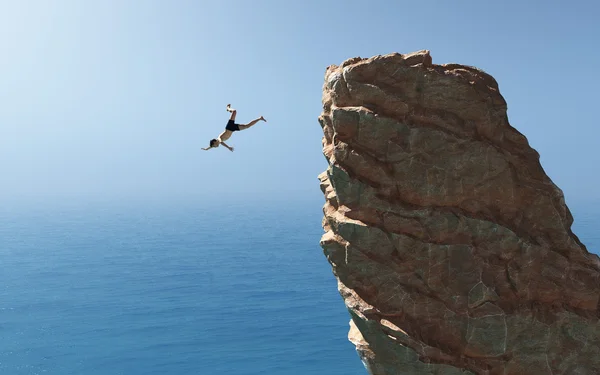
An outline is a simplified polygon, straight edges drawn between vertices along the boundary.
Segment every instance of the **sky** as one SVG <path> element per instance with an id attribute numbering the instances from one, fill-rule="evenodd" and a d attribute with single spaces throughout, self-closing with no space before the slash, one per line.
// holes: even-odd
<path id="1" fill-rule="evenodd" d="M 509 123 L 522 132 L 541 155 L 542 166 L 570 202 L 596 200 L 600 186 L 598 142 L 600 132 L 595 114 L 600 80 L 600 51 L 598 47 L 600 5 L 581 1 L 374 1 L 282 0 L 178 1 L 93 0 L 17 1 L 0 0 L 0 200 L 173 199 L 225 202 L 234 198 L 258 202 L 272 200 L 291 202 L 320 197 L 317 176 L 327 165 L 321 151 L 322 132 L 317 120 L 321 110 L 321 91 L 326 67 L 356 56 L 367 57 L 394 52 L 406 53 L 423 49 L 430 49 L 435 64 L 456 63 L 477 66 L 495 77 L 508 104 Z M 238 110 L 237 122 L 244 123 L 263 115 L 269 121 L 235 134 L 228 143 L 236 149 L 233 153 L 223 148 L 202 151 L 223 129 L 229 116 L 224 107 L 229 103 Z"/>

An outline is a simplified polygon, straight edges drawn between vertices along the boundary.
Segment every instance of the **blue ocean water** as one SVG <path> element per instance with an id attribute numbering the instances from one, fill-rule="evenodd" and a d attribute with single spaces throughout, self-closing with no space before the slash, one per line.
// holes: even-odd
<path id="1" fill-rule="evenodd" d="M 78 204 L 67 206 L 37 206 L 2 208 L 0 214 L 0 374 L 21 375 L 45 374 L 126 375 L 175 374 L 226 374 L 231 375 L 290 374 L 365 375 L 365 371 L 347 337 L 349 316 L 336 289 L 336 282 L 318 244 L 322 232 L 320 202 L 305 204 L 287 202 L 283 204 L 232 204 L 226 205 L 176 204 L 120 205 Z M 574 231 L 593 253 L 600 249 L 600 207 L 583 205 L 572 210 L 575 217 Z"/>
<path id="2" fill-rule="evenodd" d="M 0 213 L 0 374 L 21 375 L 47 374 L 58 375 L 242 374 L 247 375 L 270 374 L 365 374 L 364 368 L 347 337 L 349 316 L 337 291 L 335 278 L 318 244 L 322 232 L 320 202 L 309 207 L 291 202 L 283 206 L 239 205 L 109 206 L 90 205 L 20 209 L 16 206 Z"/>

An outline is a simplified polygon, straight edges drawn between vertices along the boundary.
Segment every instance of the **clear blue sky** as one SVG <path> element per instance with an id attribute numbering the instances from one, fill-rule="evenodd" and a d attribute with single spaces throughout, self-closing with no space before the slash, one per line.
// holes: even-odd
<path id="1" fill-rule="evenodd" d="M 594 200 L 600 190 L 599 161 L 598 87 L 600 83 L 600 51 L 598 47 L 600 6 L 591 2 L 499 1 L 261 1 L 5 1 L 0 4 L 0 196 L 2 200 L 16 198 L 62 199 L 67 196 L 81 199 L 146 197 L 150 199 L 189 198 L 214 201 L 218 196 L 260 201 L 271 195 L 293 201 L 320 195 L 316 177 L 327 166 L 321 152 L 321 129 L 316 121 L 321 109 L 321 91 L 325 67 L 352 57 L 430 49 L 435 63 L 454 62 L 477 66 L 495 76 L 508 103 L 510 123 L 524 133 L 541 155 L 543 167 L 570 200 Z M 199 149 L 221 132 L 227 120 L 226 103 L 237 107 L 239 123 L 263 115 L 270 121 L 234 135 L 229 143 L 237 149 L 232 153 L 223 148 L 206 152 Z"/>

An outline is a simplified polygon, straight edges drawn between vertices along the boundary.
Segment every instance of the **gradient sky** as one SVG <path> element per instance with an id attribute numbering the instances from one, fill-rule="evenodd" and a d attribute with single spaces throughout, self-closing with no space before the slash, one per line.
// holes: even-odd
<path id="1" fill-rule="evenodd" d="M 249 1 L 21 1 L 0 1 L 0 195 L 1 199 L 130 198 L 166 199 L 173 198 L 211 200 L 235 197 L 247 200 L 282 199 L 296 200 L 319 195 L 317 175 L 327 167 L 321 152 L 321 131 L 317 118 L 321 110 L 321 91 L 325 68 L 351 57 L 430 49 L 435 64 L 454 62 L 476 66 L 495 76 L 509 107 L 509 120 L 540 153 L 544 170 L 566 194 L 567 202 L 595 200 L 600 186 L 598 141 L 600 133 L 596 111 L 600 78 L 599 22 L 600 6 L 591 2 L 483 1 Z M 208 152 L 199 150 L 222 131 L 229 116 L 224 107 L 228 102 L 238 109 L 238 123 L 263 115 L 270 121 L 234 135 L 228 143 L 237 149 L 232 153 L 222 147 Z"/>

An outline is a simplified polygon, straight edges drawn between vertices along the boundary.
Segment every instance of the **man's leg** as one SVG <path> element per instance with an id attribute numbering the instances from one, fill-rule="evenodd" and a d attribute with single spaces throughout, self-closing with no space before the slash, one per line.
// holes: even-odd
<path id="1" fill-rule="evenodd" d="M 227 111 L 230 112 L 231 112 L 230 120 L 235 120 L 237 111 L 229 106 L 231 105 L 229 103 L 227 106 Z"/>
<path id="2" fill-rule="evenodd" d="M 261 117 L 254 120 L 247 124 L 239 125 L 239 129 L 242 130 L 247 129 L 254 125 L 261 120 L 266 122 L 266 121 L 262 115 Z"/>

